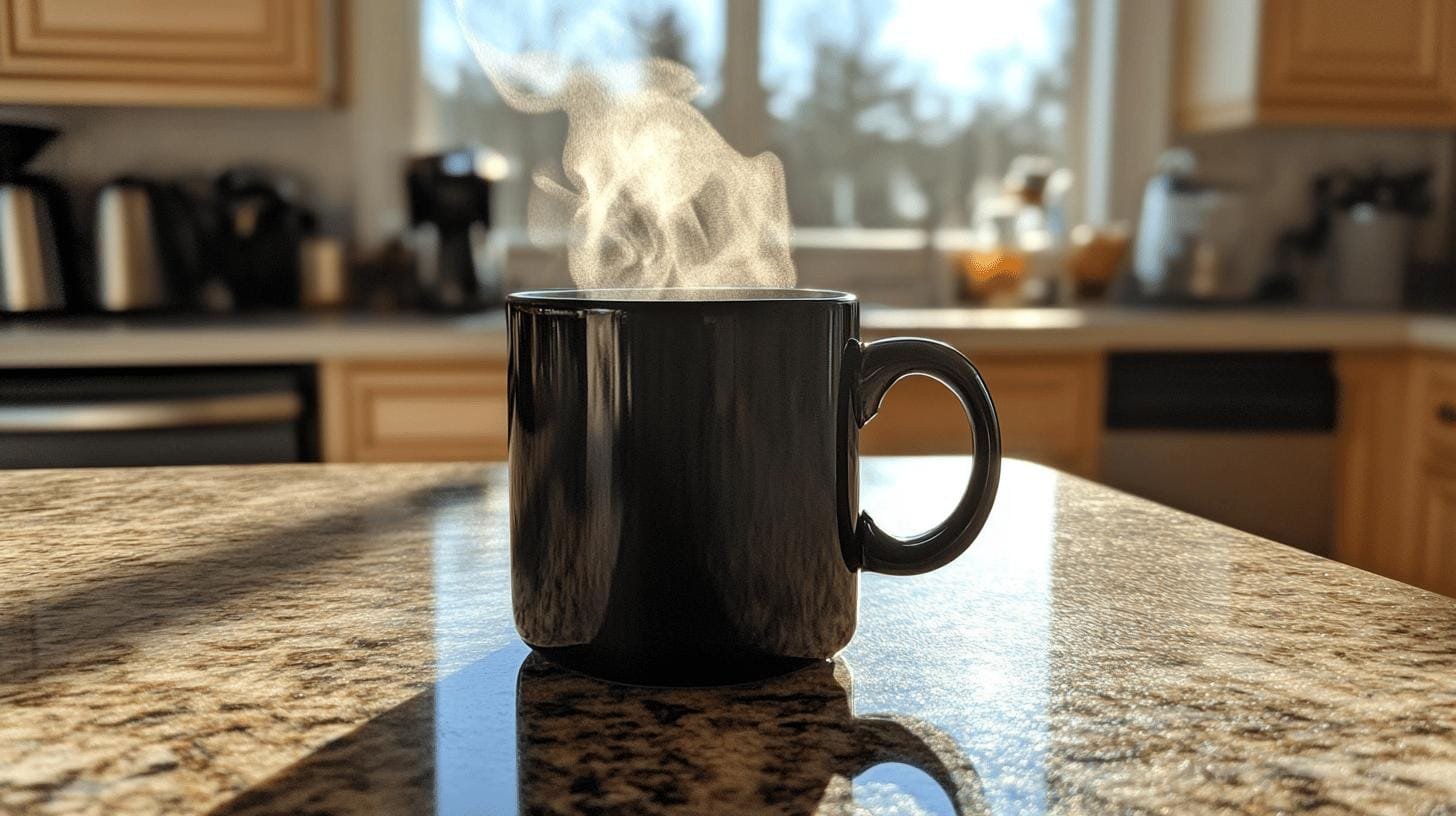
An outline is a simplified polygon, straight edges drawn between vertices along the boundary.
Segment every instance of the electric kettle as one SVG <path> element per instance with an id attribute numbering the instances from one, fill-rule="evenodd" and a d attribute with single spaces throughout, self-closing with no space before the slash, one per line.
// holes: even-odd
<path id="1" fill-rule="evenodd" d="M 95 301 L 99 308 L 112 312 L 157 309 L 168 305 L 170 300 L 162 254 L 157 242 L 156 197 L 153 188 L 140 181 L 123 178 L 107 184 L 98 194 L 96 209 L 96 262 Z"/>
<path id="2" fill-rule="evenodd" d="M 1246 203 L 1238 190 L 1209 183 L 1195 176 L 1196 159 L 1187 149 L 1172 149 L 1159 156 L 1156 174 L 1147 182 L 1131 264 L 1139 300 L 1177 303 L 1240 302 L 1252 299 L 1257 291 L 1260 267 L 1257 243 L 1248 241 L 1245 219 Z"/>
<path id="3" fill-rule="evenodd" d="M 24 125 L 0 124 L 0 312 L 33 312 L 61 310 L 66 304 L 63 281 L 65 273 L 64 241 L 70 238 L 65 197 L 59 185 L 48 179 L 23 173 L 22 167 L 59 133 L 54 129 Z"/>

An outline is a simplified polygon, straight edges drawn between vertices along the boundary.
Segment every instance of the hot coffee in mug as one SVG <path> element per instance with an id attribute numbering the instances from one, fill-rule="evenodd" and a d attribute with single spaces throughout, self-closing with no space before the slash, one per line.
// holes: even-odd
<path id="1" fill-rule="evenodd" d="M 757 680 L 832 657 L 848 643 L 855 629 L 859 570 L 909 575 L 938 568 L 962 553 L 979 533 L 992 506 L 1000 471 L 1000 433 L 992 401 L 974 365 L 949 345 L 916 337 L 860 342 L 859 305 L 853 294 L 808 289 L 600 289 L 525 292 L 509 296 L 509 445 L 512 593 L 516 625 L 523 639 L 546 657 L 584 673 L 618 681 L 657 685 L 707 685 Z M 895 380 L 910 374 L 930 375 L 958 394 L 972 425 L 976 456 L 967 488 L 952 514 L 934 529 L 906 540 L 889 535 L 858 507 L 858 434 Z"/>

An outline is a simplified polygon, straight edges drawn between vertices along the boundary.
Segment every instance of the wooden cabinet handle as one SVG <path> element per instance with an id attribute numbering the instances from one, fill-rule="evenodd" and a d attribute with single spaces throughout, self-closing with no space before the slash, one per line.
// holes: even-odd
<path id="1" fill-rule="evenodd" d="M 1440 423 L 1450 425 L 1456 425 L 1456 404 L 1449 402 L 1442 402 L 1437 406 L 1436 413 L 1436 417 Z"/>

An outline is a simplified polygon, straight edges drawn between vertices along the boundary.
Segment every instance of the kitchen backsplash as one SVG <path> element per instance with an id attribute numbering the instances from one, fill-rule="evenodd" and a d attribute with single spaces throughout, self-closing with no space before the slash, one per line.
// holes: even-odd
<path id="1" fill-rule="evenodd" d="M 927 307 L 951 305 L 956 301 L 950 287 L 949 260 L 941 255 L 929 259 L 924 250 L 846 250 L 822 247 L 797 247 L 792 254 L 799 273 L 798 285 L 810 288 L 823 288 L 855 292 L 864 303 L 900 307 Z M 509 249 L 505 265 L 505 287 L 508 291 L 572 286 L 564 252 L 517 244 Z"/>
<path id="2" fill-rule="evenodd" d="M 42 109 L 7 109 L 6 120 L 39 122 L 60 129 L 62 135 L 39 156 L 32 169 L 57 176 L 87 200 L 87 193 L 117 176 L 127 174 L 170 179 L 194 177 L 211 178 L 235 164 L 258 165 L 285 174 L 303 184 L 304 199 L 316 210 L 328 232 L 348 230 L 354 192 L 350 121 L 347 112 L 338 110 L 258 111 L 167 109 L 107 107 L 55 107 Z"/>
<path id="3" fill-rule="evenodd" d="M 1199 178 L 1239 188 L 1245 195 L 1247 240 L 1254 246 L 1252 256 L 1269 262 L 1277 236 L 1289 228 L 1303 225 L 1310 216 L 1310 183 L 1315 175 L 1340 167 L 1362 172 L 1379 166 L 1392 173 L 1430 168 L 1435 206 L 1432 214 L 1421 222 L 1416 235 L 1415 255 L 1418 260 L 1441 260 L 1451 228 L 1452 200 L 1450 179 L 1456 135 L 1439 131 L 1375 132 L 1334 128 L 1300 129 L 1268 128 L 1182 137 L 1180 143 L 1196 152 Z"/>

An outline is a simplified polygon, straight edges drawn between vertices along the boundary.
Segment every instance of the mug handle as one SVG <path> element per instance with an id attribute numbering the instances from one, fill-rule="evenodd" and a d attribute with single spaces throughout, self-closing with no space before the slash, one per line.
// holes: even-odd
<path id="1" fill-rule="evenodd" d="M 910 575 L 928 572 L 949 563 L 967 549 L 982 528 L 991 509 L 998 487 L 1002 454 L 1000 430 L 993 402 L 979 372 L 964 355 L 946 343 L 920 338 L 888 338 L 861 346 L 859 390 L 855 398 L 856 421 L 861 428 L 875 416 L 885 394 L 896 381 L 912 373 L 929 376 L 947 386 L 961 401 L 972 427 L 975 453 L 972 472 L 963 495 L 950 515 L 934 529 L 908 539 L 897 538 L 878 528 L 870 514 L 861 512 L 857 533 L 862 569 L 889 574 Z"/>

